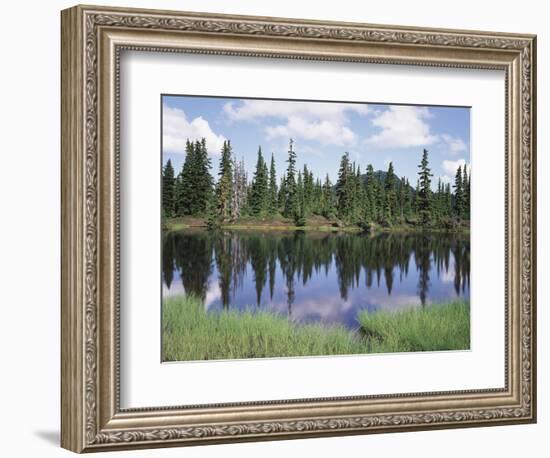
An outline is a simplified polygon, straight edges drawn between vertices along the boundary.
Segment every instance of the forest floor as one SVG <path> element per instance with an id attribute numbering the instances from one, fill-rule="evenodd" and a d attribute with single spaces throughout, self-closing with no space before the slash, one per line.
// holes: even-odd
<path id="1" fill-rule="evenodd" d="M 242 217 L 230 223 L 222 224 L 221 228 L 226 229 L 273 230 L 292 231 L 297 230 L 327 232 L 362 232 L 365 230 L 356 225 L 345 225 L 336 219 L 330 219 L 322 216 L 315 215 L 306 219 L 305 225 L 301 226 L 296 226 L 293 219 L 281 217 Z M 469 221 L 462 221 L 461 224 L 451 231 L 445 229 L 440 227 L 434 227 L 426 228 L 421 226 L 403 223 L 385 227 L 377 224 L 372 224 L 369 232 L 376 233 L 386 232 L 393 233 L 426 232 L 456 232 L 465 233 L 469 232 Z M 178 231 L 189 228 L 207 228 L 206 218 L 199 217 L 185 216 L 186 217 L 167 218 L 165 222 L 167 231 Z"/>
<path id="2" fill-rule="evenodd" d="M 470 348 L 470 309 L 468 301 L 457 301 L 441 304 L 434 304 L 421 308 L 409 308 L 395 312 L 360 312 L 357 318 L 359 331 L 355 332 L 340 326 L 328 326 L 320 324 L 297 324 L 289 321 L 286 317 L 265 311 L 244 311 L 226 310 L 218 312 L 206 312 L 202 301 L 194 297 L 176 296 L 163 299 L 162 318 L 162 361 L 177 361 L 331 355 L 450 350 L 465 350 Z"/>

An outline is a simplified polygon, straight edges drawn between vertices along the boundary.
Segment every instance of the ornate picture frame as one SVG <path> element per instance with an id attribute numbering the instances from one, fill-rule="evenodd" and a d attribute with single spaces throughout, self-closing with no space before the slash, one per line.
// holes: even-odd
<path id="1" fill-rule="evenodd" d="M 525 423 L 536 422 L 536 37 L 531 35 L 432 29 L 287 19 L 85 6 L 76 6 L 62 12 L 62 144 L 62 289 L 61 320 L 62 402 L 61 445 L 71 451 L 82 452 L 259 440 L 266 440 Z M 119 293 L 120 262 L 119 241 L 119 189 L 120 55 L 123 50 L 222 55 L 495 70 L 505 71 L 505 141 L 506 158 L 505 285 L 505 388 L 497 389 L 395 394 L 375 396 L 351 396 L 274 401 L 130 409 L 120 408 Z"/>

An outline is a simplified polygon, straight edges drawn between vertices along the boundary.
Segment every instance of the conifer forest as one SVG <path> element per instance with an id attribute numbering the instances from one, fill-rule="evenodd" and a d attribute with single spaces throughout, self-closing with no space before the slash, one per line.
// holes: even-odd
<path id="1" fill-rule="evenodd" d="M 424 229 L 459 230 L 470 217 L 470 172 L 465 165 L 457 167 L 454 183 L 444 183 L 439 179 L 435 188 L 429 162 L 429 152 L 425 149 L 419 153 L 417 182 L 411 184 L 407 178 L 398 176 L 391 161 L 386 171 L 374 170 L 372 164 L 361 165 L 352 160 L 346 151 L 341 156 L 337 180 L 334 184 L 328 176 L 314 176 L 306 164 L 300 169 L 296 168 L 297 154 L 290 139 L 287 159 L 281 179 L 277 179 L 277 167 L 273 155 L 265 158 L 260 145 L 253 175 L 249 178 L 243 162 L 238 160 L 232 149 L 230 141 L 224 142 L 220 157 L 218 177 L 214 178 L 211 173 L 211 162 L 204 137 L 201 141 L 187 141 L 185 160 L 182 169 L 176 172 L 169 159 L 163 168 L 162 187 L 163 216 L 168 219 L 188 216 L 204 218 L 205 224 L 211 228 L 234 223 L 245 217 L 250 221 L 263 218 L 285 218 L 295 226 L 304 227 L 312 216 L 324 217 L 335 225 L 369 229 L 376 226 L 389 229 L 396 225 Z"/>

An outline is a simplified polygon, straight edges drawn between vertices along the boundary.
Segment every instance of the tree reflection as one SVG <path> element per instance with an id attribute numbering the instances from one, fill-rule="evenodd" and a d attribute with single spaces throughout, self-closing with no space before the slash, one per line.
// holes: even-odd
<path id="1" fill-rule="evenodd" d="M 381 234 L 374 236 L 346 233 L 326 233 L 229 231 L 209 232 L 201 230 L 186 230 L 181 232 L 166 234 L 163 239 L 163 281 L 167 288 L 171 287 L 175 273 L 179 274 L 185 291 L 205 299 L 209 281 L 215 265 L 222 306 L 227 309 L 231 304 L 233 292 L 239 288 L 248 272 L 252 272 L 255 289 L 256 305 L 260 306 L 267 300 L 266 285 L 269 289 L 269 300 L 273 300 L 278 279 L 278 274 L 282 276 L 288 310 L 291 316 L 297 285 L 307 285 L 313 278 L 335 274 L 337 279 L 340 298 L 346 302 L 350 291 L 361 286 L 371 289 L 375 278 L 377 286 L 384 282 L 387 294 L 391 295 L 396 282 L 402 282 L 409 276 L 409 266 L 416 266 L 417 294 L 423 306 L 427 303 L 432 285 L 430 275 L 440 279 L 444 276 L 454 282 L 454 288 L 457 295 L 465 295 L 469 286 L 470 264 L 470 240 L 464 236 L 433 234 Z"/>

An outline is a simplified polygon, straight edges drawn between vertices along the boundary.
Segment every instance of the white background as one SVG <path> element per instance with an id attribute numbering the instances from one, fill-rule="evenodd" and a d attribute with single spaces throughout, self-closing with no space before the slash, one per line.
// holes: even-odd
<path id="1" fill-rule="evenodd" d="M 122 408 L 176 405 L 417 392 L 447 391 L 504 387 L 504 72 L 475 71 L 464 69 L 432 68 L 263 59 L 134 52 L 121 58 L 121 84 L 121 404 Z M 406 354 L 267 359 L 160 364 L 160 306 L 159 283 L 151 280 L 159 277 L 161 256 L 159 220 L 150 215 L 160 215 L 160 182 L 159 163 L 160 115 L 159 94 L 183 92 L 194 94 L 256 96 L 312 100 L 330 97 L 334 100 L 357 101 L 359 92 L 362 101 L 471 106 L 472 190 L 471 351 L 429 352 Z M 491 187 L 485 187 L 487 177 L 491 177 Z M 293 374 L 290 378 L 279 374 Z"/>
<path id="2" fill-rule="evenodd" d="M 0 304 L 3 308 L 0 332 L 2 355 L 2 375 L 0 383 L 0 420 L 3 433 L 2 456 L 69 456 L 69 452 L 58 449 L 59 401 L 59 42 L 59 10 L 73 3 L 52 0 L 48 2 L 8 3 L 4 5 L 0 44 L 3 60 L 0 89 L 1 134 L 0 139 L 0 207 L 2 218 L 0 228 Z M 186 456 L 192 457 L 238 456 L 346 456 L 369 455 L 420 457 L 444 455 L 450 457 L 477 456 L 484 454 L 501 457 L 524 456 L 547 456 L 549 430 L 547 384 L 548 361 L 546 331 L 550 330 L 549 314 L 543 309 L 546 296 L 544 279 L 548 272 L 548 242 L 541 236 L 548 228 L 548 210 L 544 212 L 542 203 L 550 198 L 542 179 L 549 166 L 548 159 L 543 153 L 549 145 L 542 127 L 547 124 L 550 101 L 544 82 L 550 77 L 545 49 L 546 40 L 550 40 L 544 2 L 525 0 L 521 2 L 489 1 L 436 2 L 420 1 L 357 2 L 352 0 L 303 2 L 282 0 L 267 2 L 241 0 L 237 3 L 218 0 L 155 1 L 118 0 L 119 5 L 221 12 L 456 28 L 464 28 L 538 33 L 539 124 L 539 297 L 539 425 L 531 425 L 393 434 L 265 443 L 236 444 L 194 448 L 128 452 L 119 453 L 128 456 Z"/>

